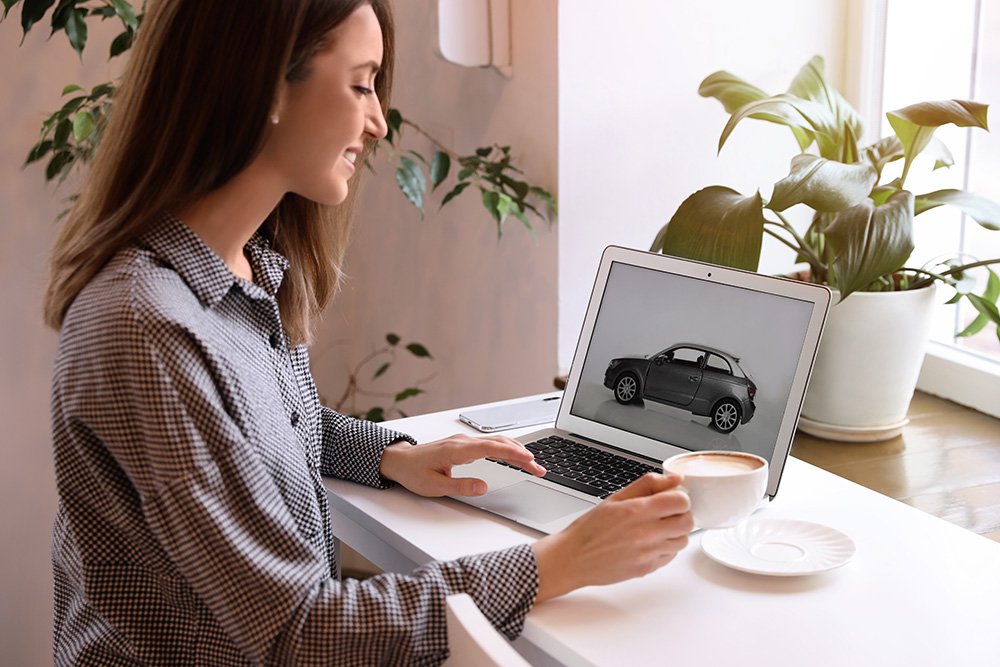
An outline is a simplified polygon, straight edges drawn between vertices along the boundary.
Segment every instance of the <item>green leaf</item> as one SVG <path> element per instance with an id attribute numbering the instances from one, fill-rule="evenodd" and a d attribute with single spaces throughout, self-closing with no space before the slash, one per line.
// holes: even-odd
<path id="1" fill-rule="evenodd" d="M 501 192 L 497 192 L 497 212 L 499 215 L 499 222 L 501 225 L 512 212 L 517 207 L 513 199 L 508 194 Z"/>
<path id="2" fill-rule="evenodd" d="M 88 98 L 85 96 L 78 96 L 67 101 L 56 114 L 57 115 L 62 118 L 68 117 L 72 113 L 76 111 Z"/>
<path id="3" fill-rule="evenodd" d="M 747 118 L 763 118 L 771 122 L 785 125 L 792 129 L 801 150 L 808 148 L 814 140 L 818 143 L 821 156 L 834 158 L 840 152 L 834 138 L 839 128 L 831 134 L 823 134 L 822 128 L 832 127 L 833 117 L 830 111 L 813 102 L 783 93 L 767 99 L 755 101 L 743 106 L 731 116 L 720 137 L 718 148 L 719 152 L 739 122 Z"/>
<path id="4" fill-rule="evenodd" d="M 422 389 L 410 387 L 398 393 L 395 397 L 395 402 L 401 402 L 411 397 L 419 395 L 425 393 Z"/>
<path id="5" fill-rule="evenodd" d="M 9 11 L 16 3 L 21 0 L 2 0 L 3 5 L 4 7 L 4 11 L 0 20 L 6 19 L 6 17 Z"/>
<path id="6" fill-rule="evenodd" d="M 902 145 L 897 136 L 894 135 L 884 138 L 867 147 L 862 153 L 862 158 L 868 162 L 876 171 L 879 177 L 887 164 L 904 157 L 904 150 Z"/>
<path id="7" fill-rule="evenodd" d="M 459 183 L 444 197 L 440 207 L 442 207 L 459 195 L 472 183 L 468 181 L 464 181 Z"/>
<path id="8" fill-rule="evenodd" d="M 512 191 L 517 199 L 522 200 L 529 194 L 529 187 L 527 183 L 513 179 L 505 175 L 501 175 L 500 178 L 501 183 Z"/>
<path id="9" fill-rule="evenodd" d="M 524 212 L 520 207 L 515 206 L 511 213 L 520 220 L 525 227 L 531 232 L 537 242 L 537 235 L 533 227 Z"/>
<path id="10" fill-rule="evenodd" d="M 957 334 L 957 337 L 965 337 L 974 335 L 983 329 L 991 320 L 991 313 L 988 306 L 993 305 L 993 312 L 997 312 L 995 304 L 1000 296 L 1000 279 L 991 269 L 987 269 L 988 273 L 987 287 L 981 299 L 979 297 L 973 298 L 976 295 L 969 295 L 970 301 L 979 312 L 979 314 L 968 327 L 961 332 Z M 993 320 L 999 324 L 999 320 Z"/>
<path id="11" fill-rule="evenodd" d="M 843 299 L 853 292 L 864 288 L 879 277 L 891 274 L 903 266 L 914 248 L 913 233 L 913 195 L 907 191 L 901 191 L 893 195 L 883 206 L 876 206 L 870 199 L 839 213 L 825 230 L 826 237 L 834 254 L 833 267 L 836 285 Z"/>
<path id="12" fill-rule="evenodd" d="M 133 6 L 125 0 L 110 0 L 117 14 L 125 25 L 134 32 L 138 29 L 138 22 L 135 15 Z"/>
<path id="13" fill-rule="evenodd" d="M 432 189 L 436 189 L 446 178 L 450 169 L 450 158 L 448 154 L 442 151 L 436 151 L 432 157 L 430 168 L 430 177 L 433 185 Z"/>
<path id="14" fill-rule="evenodd" d="M 419 160 L 425 167 L 429 167 L 430 165 L 429 161 L 421 154 L 416 151 L 412 150 L 408 150 L 407 152 Z"/>
<path id="15" fill-rule="evenodd" d="M 710 186 L 691 195 L 682 203 L 666 226 L 657 237 L 660 242 L 660 251 L 666 254 L 753 271 L 758 269 L 764 226 L 763 203 L 759 193 L 749 197 L 722 186 Z"/>
<path id="16" fill-rule="evenodd" d="M 854 206 L 867 198 L 877 180 L 877 173 L 871 165 L 863 162 L 845 164 L 808 154 L 798 154 L 792 160 L 790 174 L 776 184 L 768 208 L 781 212 L 794 205 L 802 203 L 818 211 L 827 212 L 838 212 Z"/>
<path id="17" fill-rule="evenodd" d="M 85 47 L 87 40 L 87 25 L 85 21 L 86 10 L 78 9 L 74 9 L 65 26 L 65 31 L 71 45 L 82 59 L 82 52 Z"/>
<path id="18" fill-rule="evenodd" d="M 973 193 L 952 189 L 946 189 L 917 196 L 915 200 L 915 215 L 942 205 L 949 205 L 959 209 L 971 217 L 984 227 L 991 230 L 1000 230 L 1000 204 L 994 201 Z"/>
<path id="19" fill-rule="evenodd" d="M 414 161 L 403 156 L 401 159 L 402 166 L 398 168 L 395 173 L 397 182 L 400 188 L 409 201 L 420 211 L 422 219 L 424 215 L 423 194 L 426 188 L 425 179 L 422 171 Z"/>
<path id="20" fill-rule="evenodd" d="M 73 131 L 77 144 L 87 139 L 95 129 L 96 125 L 92 114 L 87 111 L 82 111 L 76 115 L 73 124 Z"/>
<path id="21" fill-rule="evenodd" d="M 996 305 L 979 296 L 972 294 L 966 296 L 972 303 L 976 309 L 990 321 L 1000 327 L 1000 311 Z"/>
<path id="22" fill-rule="evenodd" d="M 475 171 L 475 169 L 471 167 L 465 167 L 458 172 L 457 179 L 460 181 L 464 181 L 470 177 Z"/>
<path id="23" fill-rule="evenodd" d="M 109 96 L 113 95 L 115 88 L 113 84 L 109 83 L 102 84 L 98 84 L 91 89 L 90 96 L 92 100 L 102 96 Z"/>
<path id="24" fill-rule="evenodd" d="M 536 197 L 547 205 L 554 214 L 558 214 L 558 207 L 555 198 L 547 191 L 539 187 L 532 186 L 530 190 Z"/>
<path id="25" fill-rule="evenodd" d="M 78 0 L 60 0 L 53 11 L 51 19 L 51 29 L 50 37 L 60 30 L 64 30 L 67 23 L 72 16 L 73 11 L 76 7 Z"/>
<path id="26" fill-rule="evenodd" d="M 364 419 L 368 421 L 377 423 L 385 420 L 384 408 L 380 407 L 373 407 L 365 413 Z"/>
<path id="27" fill-rule="evenodd" d="M 73 163 L 74 159 L 74 154 L 66 149 L 53 155 L 46 168 L 46 180 L 51 180 L 63 173 L 65 168 Z"/>
<path id="28" fill-rule="evenodd" d="M 482 189 L 482 201 L 484 206 L 497 223 L 499 224 L 501 220 L 498 209 L 499 199 L 499 195 L 497 192 L 490 190 Z"/>
<path id="29" fill-rule="evenodd" d="M 64 87 L 61 93 L 61 96 L 64 96 L 72 92 L 81 91 L 84 89 L 80 86 L 75 84 L 71 84 Z"/>
<path id="30" fill-rule="evenodd" d="M 481 147 L 477 148 L 475 152 L 478 157 L 484 158 L 488 156 L 493 151 L 492 147 Z"/>
<path id="31" fill-rule="evenodd" d="M 386 340 L 390 346 L 396 346 L 400 341 L 400 337 L 394 333 L 390 333 L 386 335 Z"/>
<path id="32" fill-rule="evenodd" d="M 56 127 L 53 139 L 53 148 L 58 151 L 64 148 L 73 129 L 73 123 L 67 119 L 62 119 Z"/>
<path id="33" fill-rule="evenodd" d="M 417 357 L 426 358 L 433 358 L 429 352 L 424 346 L 419 343 L 411 343 L 406 346 L 407 350 L 412 354 Z"/>
<path id="34" fill-rule="evenodd" d="M 49 140 L 40 142 L 32 148 L 25 162 L 25 165 L 30 164 L 44 157 L 53 147 L 53 141 Z"/>
<path id="35" fill-rule="evenodd" d="M 393 145 L 394 136 L 400 134 L 403 119 L 401 114 L 396 108 L 390 108 L 386 116 L 387 128 L 387 134 L 385 140 L 391 145 Z"/>
<path id="36" fill-rule="evenodd" d="M 718 71 L 705 78 L 699 86 L 698 94 L 704 97 L 712 97 L 721 102 L 726 112 L 730 114 L 734 113 L 741 107 L 752 102 L 770 97 L 768 93 L 738 77 L 726 71 Z"/>
<path id="37" fill-rule="evenodd" d="M 125 30 L 115 37 L 110 46 L 109 53 L 109 58 L 113 58 L 118 56 L 125 52 L 132 46 L 134 35 L 134 33 L 128 30 Z"/>
<path id="38" fill-rule="evenodd" d="M 886 113 L 889 122 L 904 148 L 905 160 L 903 173 L 906 174 L 913 159 L 927 147 L 936 129 L 944 124 L 954 124 L 960 127 L 976 127 L 987 130 L 987 116 L 988 106 L 977 102 L 957 100 L 940 101 L 920 103 Z"/>
<path id="39" fill-rule="evenodd" d="M 24 36 L 29 32 L 33 25 L 42 19 L 47 11 L 55 2 L 55 0 L 24 0 L 22 6 L 21 23 Z M 5 13 L 8 8 L 5 2 Z"/>
<path id="40" fill-rule="evenodd" d="M 922 153 L 935 159 L 935 163 L 933 169 L 935 170 L 946 167 L 950 167 L 954 165 L 955 161 L 954 157 L 950 150 L 941 140 L 936 137 L 932 137 L 930 141 Z"/>
<path id="41" fill-rule="evenodd" d="M 864 134 L 864 122 L 857 112 L 830 83 L 825 76 L 825 63 L 823 57 L 816 55 L 802 67 L 794 79 L 787 92 L 791 95 L 816 103 L 821 108 L 828 112 L 811 118 L 806 116 L 815 130 L 833 138 L 834 145 L 841 146 L 851 137 L 856 138 Z M 836 156 L 824 151 L 821 146 L 821 155 L 830 158 Z"/>
<path id="42" fill-rule="evenodd" d="M 384 362 L 379 368 L 374 375 L 372 379 L 377 379 L 387 371 L 391 367 L 391 362 Z"/>

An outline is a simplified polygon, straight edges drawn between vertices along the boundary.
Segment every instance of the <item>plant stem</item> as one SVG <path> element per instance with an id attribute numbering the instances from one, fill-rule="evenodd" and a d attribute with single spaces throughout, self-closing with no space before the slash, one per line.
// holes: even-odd
<path id="1" fill-rule="evenodd" d="M 908 271 L 925 275 L 931 277 L 916 281 L 910 289 L 916 289 L 937 280 L 947 282 L 946 277 L 958 273 L 974 268 L 996 264 L 1000 264 L 1000 258 L 984 260 L 952 268 L 940 274 L 922 269 L 914 269 L 904 268 L 899 271 Z"/>
<path id="2" fill-rule="evenodd" d="M 781 227 L 791 235 L 797 241 L 798 247 L 765 227 L 764 231 L 769 233 L 774 237 L 787 245 L 801 255 L 805 257 L 810 264 L 816 269 L 820 269 L 825 270 L 825 263 L 817 256 L 813 250 L 797 232 L 784 216 L 780 212 L 772 211 L 781 222 L 780 226 L 772 221 L 764 220 Z"/>
<path id="3" fill-rule="evenodd" d="M 443 144 L 415 123 L 403 117 L 400 122 L 411 127 L 430 141 L 441 151 L 449 155 L 451 159 L 457 162 L 460 161 L 461 156 L 456 153 Z"/>

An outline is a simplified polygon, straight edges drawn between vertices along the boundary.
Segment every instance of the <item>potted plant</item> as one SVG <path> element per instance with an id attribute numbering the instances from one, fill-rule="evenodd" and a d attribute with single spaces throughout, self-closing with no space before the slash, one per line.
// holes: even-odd
<path id="1" fill-rule="evenodd" d="M 799 428 L 828 438 L 857 441 L 888 439 L 900 432 L 920 369 L 937 285 L 945 285 L 955 293 L 949 304 L 967 298 L 979 315 L 960 335 L 973 335 L 988 325 L 1000 326 L 997 304 L 1000 280 L 989 265 L 1000 263 L 1000 258 L 981 259 L 955 255 L 922 267 L 910 266 L 915 216 L 944 204 L 956 207 L 988 229 L 1000 229 L 1000 204 L 972 193 L 950 188 L 917 195 L 904 187 L 915 158 L 922 153 L 934 157 L 934 169 L 954 163 L 949 151 L 933 134 L 943 124 L 987 129 L 987 105 L 959 100 L 920 103 L 886 114 L 895 133 L 862 148 L 857 144 L 864 131 L 861 117 L 826 80 L 823 59 L 816 55 L 800 70 L 786 93 L 772 96 L 727 71 L 714 72 L 701 83 L 699 94 L 719 100 L 730 115 L 719 141 L 719 151 L 740 121 L 751 118 L 789 126 L 801 152 L 792 157 L 789 175 L 775 183 L 769 200 L 758 192 L 748 197 L 724 186 L 710 186 L 689 196 L 655 238 L 651 250 L 756 272 L 765 235 L 788 247 L 808 269 L 794 277 L 829 286 L 836 295 L 802 414 Z M 784 213 L 797 204 L 813 210 L 811 223 L 803 233 L 793 226 Z M 976 279 L 969 271 L 982 266 L 987 273 L 986 290 L 976 295 Z M 901 174 L 889 178 L 888 164 L 902 159 Z"/>

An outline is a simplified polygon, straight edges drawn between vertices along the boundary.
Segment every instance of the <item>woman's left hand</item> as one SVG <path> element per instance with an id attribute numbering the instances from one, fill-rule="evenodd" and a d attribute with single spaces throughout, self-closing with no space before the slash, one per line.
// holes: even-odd
<path id="1" fill-rule="evenodd" d="M 389 445 L 384 451 L 380 465 L 380 475 L 420 495 L 432 497 L 451 495 L 478 496 L 487 493 L 487 485 L 483 480 L 471 477 L 455 478 L 451 477 L 452 467 L 469 463 L 482 458 L 497 459 L 517 466 L 537 476 L 543 476 L 546 472 L 544 468 L 535 462 L 533 455 L 521 443 L 501 435 L 479 437 L 457 434 L 437 441 L 416 445 L 400 442 Z"/>

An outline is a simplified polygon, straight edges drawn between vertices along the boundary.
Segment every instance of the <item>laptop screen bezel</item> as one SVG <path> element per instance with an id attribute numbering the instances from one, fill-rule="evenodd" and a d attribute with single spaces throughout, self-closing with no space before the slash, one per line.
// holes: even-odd
<path id="1" fill-rule="evenodd" d="M 681 453 L 691 450 L 572 414 L 573 405 L 580 382 L 588 349 L 590 345 L 612 267 L 618 263 L 775 295 L 809 303 L 813 305 L 805 331 L 803 341 L 769 465 L 767 496 L 773 498 L 777 491 L 784 466 L 791 448 L 808 381 L 814 365 L 822 332 L 831 303 L 832 293 L 827 287 L 780 277 L 750 272 L 616 246 L 608 246 L 602 256 L 575 351 L 563 398 L 555 425 L 560 429 L 584 438 L 648 457 L 650 451 L 663 451 L 665 443 L 672 453 Z"/>

